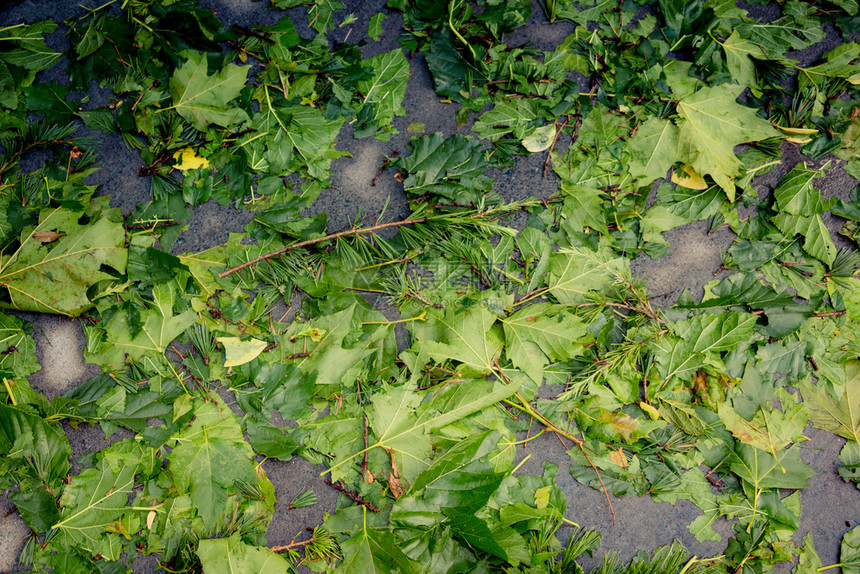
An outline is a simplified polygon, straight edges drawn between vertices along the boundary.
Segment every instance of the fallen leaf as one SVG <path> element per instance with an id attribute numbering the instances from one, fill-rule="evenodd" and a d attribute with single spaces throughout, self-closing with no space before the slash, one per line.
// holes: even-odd
<path id="1" fill-rule="evenodd" d="M 47 231 L 38 231 L 33 233 L 31 237 L 36 241 L 44 244 L 53 242 L 66 235 L 64 233 L 60 233 L 53 231 L 49 230 Z"/>
<path id="2" fill-rule="evenodd" d="M 609 458 L 616 464 L 623 468 L 629 467 L 629 462 L 626 456 L 621 448 L 619 446 L 618 450 L 612 450 L 609 454 Z"/>
<path id="3" fill-rule="evenodd" d="M 543 151 L 549 149 L 552 145 L 556 136 L 556 126 L 551 124 L 537 128 L 529 135 L 522 140 L 522 144 L 528 151 L 533 153 Z"/>
<path id="4" fill-rule="evenodd" d="M 188 171 L 193 169 L 208 168 L 210 164 L 206 158 L 197 155 L 195 151 L 190 146 L 179 150 L 173 154 L 173 158 L 177 161 L 175 168 L 181 171 Z"/>
<path id="5" fill-rule="evenodd" d="M 704 179 L 692 167 L 684 165 L 678 170 L 673 170 L 671 181 L 678 185 L 689 189 L 698 190 L 704 190 L 708 187 Z"/>
<path id="6" fill-rule="evenodd" d="M 258 356 L 266 347 L 268 343 L 252 338 L 244 342 L 239 337 L 218 337 L 217 341 L 223 345 L 225 349 L 226 359 L 224 365 L 226 367 L 238 366 L 249 362 Z"/>

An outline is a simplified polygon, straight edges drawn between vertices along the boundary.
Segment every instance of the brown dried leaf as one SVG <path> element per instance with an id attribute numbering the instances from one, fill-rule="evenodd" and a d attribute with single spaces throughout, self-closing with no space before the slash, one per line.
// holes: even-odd
<path id="1" fill-rule="evenodd" d="M 609 458 L 616 464 L 624 468 L 629 467 L 629 462 L 623 450 L 619 446 L 618 450 L 614 450 L 609 452 Z"/>
<path id="2" fill-rule="evenodd" d="M 65 234 L 56 232 L 51 230 L 44 231 L 38 231 L 33 233 L 32 237 L 34 240 L 44 244 L 46 243 L 50 243 L 66 235 Z"/>

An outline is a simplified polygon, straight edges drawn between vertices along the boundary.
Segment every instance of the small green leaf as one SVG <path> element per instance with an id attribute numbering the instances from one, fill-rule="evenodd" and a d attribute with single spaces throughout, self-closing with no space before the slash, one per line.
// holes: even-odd
<path id="1" fill-rule="evenodd" d="M 379 40 L 383 30 L 382 25 L 383 20 L 385 17 L 385 13 L 378 13 L 373 15 L 369 21 L 368 36 L 375 41 Z"/>

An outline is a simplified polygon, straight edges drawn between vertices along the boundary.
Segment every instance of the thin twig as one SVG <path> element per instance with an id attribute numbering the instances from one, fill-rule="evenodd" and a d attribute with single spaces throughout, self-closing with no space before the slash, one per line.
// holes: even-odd
<path id="1" fill-rule="evenodd" d="M 419 217 L 421 218 L 408 219 L 386 223 L 362 228 L 355 228 L 327 235 L 323 237 L 307 240 L 292 244 L 257 257 L 246 262 L 226 270 L 220 273 L 219 277 L 223 278 L 234 273 L 255 265 L 262 261 L 267 261 L 272 258 L 278 256 L 291 250 L 312 245 L 323 242 L 344 237 L 366 234 L 371 234 L 384 229 L 403 226 L 411 224 L 427 222 L 428 217 Z"/>
<path id="2" fill-rule="evenodd" d="M 396 157 L 399 153 L 399 149 L 393 151 L 390 156 L 386 157 L 383 162 L 372 181 L 370 186 L 375 187 L 379 177 L 388 166 L 392 159 Z"/>
<path id="3" fill-rule="evenodd" d="M 542 177 L 546 178 L 550 165 L 551 155 L 561 134 L 563 130 L 567 125 L 570 118 L 568 116 L 557 130 L 555 136 L 551 145 L 547 152 L 547 155 L 544 164 L 542 175 Z"/>
<path id="4" fill-rule="evenodd" d="M 845 315 L 847 312 L 847 310 L 836 310 L 838 311 L 826 312 L 821 312 L 813 313 L 812 317 L 833 317 Z"/>
<path id="5" fill-rule="evenodd" d="M 361 470 L 361 476 L 363 481 L 368 482 L 367 478 L 368 472 L 368 430 L 367 417 L 365 414 L 363 417 L 363 423 L 364 429 L 363 433 L 364 441 L 364 453 Z"/>
<path id="6" fill-rule="evenodd" d="M 286 551 L 291 549 L 296 548 L 302 547 L 310 544 L 316 540 L 314 537 L 307 540 L 298 542 L 292 542 L 286 545 L 281 545 L 275 546 L 268 548 L 273 552 L 277 552 L 275 553 Z"/>
<path id="7" fill-rule="evenodd" d="M 334 483 L 326 479 L 324 482 L 335 490 L 344 494 L 358 504 L 360 504 L 369 510 L 375 513 L 379 513 L 380 509 L 375 506 L 371 503 L 365 500 L 357 494 L 345 488 L 342 482 Z"/>
<path id="8" fill-rule="evenodd" d="M 132 224 L 124 225 L 125 230 L 147 229 L 151 229 L 167 227 L 171 226 L 182 225 L 182 223 L 173 221 L 164 221 L 151 224 Z"/>
<path id="9" fill-rule="evenodd" d="M 602 479 L 600 472 L 586 451 L 585 447 L 584 440 L 573 435 L 561 429 L 540 413 L 535 409 L 517 392 L 514 396 L 518 397 L 520 404 L 505 400 L 504 402 L 529 414 L 540 422 L 555 434 L 569 439 L 577 445 L 596 474 L 605 494 L 613 520 L 613 525 L 615 522 L 615 515 L 609 494 Z"/>

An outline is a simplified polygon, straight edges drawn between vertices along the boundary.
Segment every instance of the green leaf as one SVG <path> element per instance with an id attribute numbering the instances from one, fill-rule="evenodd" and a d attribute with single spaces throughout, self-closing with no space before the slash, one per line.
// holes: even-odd
<path id="1" fill-rule="evenodd" d="M 710 354 L 731 350 L 739 344 L 752 338 L 758 317 L 752 314 L 734 313 L 727 313 L 722 315 L 700 315 L 688 320 L 679 322 L 672 326 L 676 336 L 658 338 L 653 343 L 655 350 L 654 355 L 661 376 L 666 382 L 675 377 L 683 378 L 715 359 Z"/>
<path id="2" fill-rule="evenodd" d="M 189 494 L 198 513 L 207 529 L 214 529 L 225 519 L 229 520 L 234 505 L 230 495 L 236 492 L 235 481 L 243 481 L 254 484 L 259 482 L 253 459 L 254 452 L 244 440 L 241 429 L 228 407 L 220 398 L 215 398 L 215 404 L 196 401 L 195 416 L 192 425 L 175 436 L 173 449 L 168 459 L 177 490 L 182 494 Z"/>
<path id="3" fill-rule="evenodd" d="M 856 527 L 844 535 L 840 547 L 840 566 L 844 574 L 857 574 L 860 570 L 860 527 Z"/>
<path id="4" fill-rule="evenodd" d="M 407 111 L 403 108 L 402 103 L 410 73 L 410 67 L 401 49 L 396 49 L 365 60 L 363 64 L 373 69 L 373 75 L 368 79 L 364 79 L 358 82 L 357 87 L 364 96 L 360 103 L 356 112 L 356 116 L 361 117 L 362 111 L 370 109 L 375 129 L 360 135 L 370 135 L 379 130 L 386 132 L 397 132 L 390 126 L 395 117 L 405 115 Z"/>
<path id="5" fill-rule="evenodd" d="M 370 18 L 368 30 L 368 36 L 375 41 L 379 40 L 383 30 L 382 22 L 385 17 L 385 13 L 377 13 Z"/>
<path id="6" fill-rule="evenodd" d="M 390 532 L 365 526 L 339 545 L 343 551 L 343 560 L 336 572 L 363 574 L 381 574 L 396 573 L 409 574 L 417 571 L 415 565 L 403 552 L 400 548 L 397 540 Z"/>
<path id="7" fill-rule="evenodd" d="M 853 360 L 846 365 L 846 374 L 844 391 L 840 397 L 834 397 L 824 388 L 807 383 L 802 384 L 803 397 L 809 406 L 811 421 L 816 427 L 833 433 L 860 444 L 860 362 Z"/>
<path id="8" fill-rule="evenodd" d="M 854 62 L 860 55 L 860 46 L 855 42 L 841 44 L 823 55 L 824 62 L 815 66 L 799 69 L 798 80 L 799 88 L 803 89 L 812 86 L 822 88 L 835 78 L 847 78 L 860 71 L 860 63 Z"/>
<path id="9" fill-rule="evenodd" d="M 118 311 L 105 326 L 105 338 L 101 346 L 94 349 L 88 349 L 87 359 L 104 367 L 121 364 L 127 356 L 133 359 L 138 359 L 146 353 L 163 354 L 169 344 L 195 322 L 197 315 L 191 308 L 177 315 L 173 311 L 176 298 L 176 287 L 174 282 L 157 284 L 153 289 L 153 302 L 147 302 L 147 308 L 140 312 L 140 321 L 143 325 L 135 335 L 129 323 L 129 313 L 124 310 Z"/>
<path id="10" fill-rule="evenodd" d="M 266 457 L 279 459 L 285 461 L 291 460 L 293 454 L 299 451 L 303 447 L 293 440 L 281 429 L 276 428 L 268 422 L 258 422 L 253 420 L 249 420 L 246 425 L 249 441 L 254 450 Z"/>
<path id="11" fill-rule="evenodd" d="M 112 445 L 101 452 L 98 466 L 85 469 L 68 484 L 60 501 L 62 511 L 60 520 L 52 527 L 58 531 L 64 544 L 85 550 L 93 555 L 101 554 L 104 559 L 118 560 L 122 549 L 119 534 L 110 531 L 111 525 L 127 512 L 128 498 L 133 491 L 135 476 L 141 468 L 140 461 L 146 448 L 136 444 L 130 438 Z"/>
<path id="12" fill-rule="evenodd" d="M 551 362 L 566 361 L 584 352 L 583 343 L 587 342 L 588 326 L 571 312 L 561 306 L 542 303 L 525 307 L 502 321 L 506 342 L 505 353 L 514 365 L 525 372 L 536 382 L 542 382 L 544 367 Z"/>
<path id="13" fill-rule="evenodd" d="M 404 191 L 413 196 L 419 196 L 433 192 L 454 201 L 478 201 L 490 189 L 492 180 L 483 173 L 489 164 L 479 140 L 457 134 L 447 138 L 440 131 L 431 135 L 411 138 L 409 146 L 413 154 L 398 161 L 397 165 L 409 174 L 404 183 Z"/>
<path id="14" fill-rule="evenodd" d="M 767 57 L 761 46 L 742 38 L 738 31 L 734 30 L 729 37 L 721 45 L 725 53 L 727 69 L 734 79 L 739 85 L 752 87 L 757 85 L 753 57 L 761 58 Z"/>
<path id="15" fill-rule="evenodd" d="M 121 274 L 126 271 L 127 253 L 119 209 L 100 210 L 105 201 L 93 201 L 87 214 L 60 208 L 41 211 L 38 226 L 25 228 L 20 235 L 20 247 L 10 255 L 0 257 L 0 285 L 7 289 L 10 301 L 5 304 L 15 309 L 77 316 L 93 305 L 87 294 L 87 290 L 98 281 L 114 279 L 113 275 L 105 272 L 103 267 L 112 269 Z M 92 217 L 88 223 L 80 223 L 82 218 Z"/>
<path id="16" fill-rule="evenodd" d="M 480 380 L 470 380 L 463 383 L 451 384 L 437 394 L 431 402 L 420 404 L 423 396 L 407 388 L 391 388 L 387 392 L 375 394 L 373 404 L 368 416 L 368 421 L 378 439 L 366 449 L 381 448 L 395 452 L 398 457 L 398 467 L 404 480 L 411 483 L 419 472 L 427 468 L 431 445 L 428 434 L 431 430 L 444 427 L 513 395 L 519 389 L 516 383 L 506 384 Z M 337 466 L 355 458 L 361 453 L 355 453 L 345 459 L 338 461 Z"/>
<path id="17" fill-rule="evenodd" d="M 0 446 L 7 457 L 14 460 L 27 460 L 31 461 L 40 481 L 52 488 L 57 488 L 68 472 L 70 467 L 71 450 L 68 439 L 61 427 L 48 424 L 40 416 L 0 403 Z"/>
<path id="18" fill-rule="evenodd" d="M 823 212 L 828 208 L 828 204 L 823 201 L 821 195 L 813 185 L 813 179 L 824 177 L 824 169 L 808 169 L 804 161 L 795 166 L 792 170 L 781 179 L 779 184 L 774 191 L 774 195 L 780 210 L 799 215 L 811 215 Z"/>
<path id="19" fill-rule="evenodd" d="M 588 301 L 591 293 L 601 291 L 616 281 L 629 279 L 630 272 L 626 259 L 615 257 L 607 250 L 595 252 L 588 249 L 574 247 L 561 250 L 551 258 L 547 290 L 561 303 L 567 305 L 577 305 Z"/>
<path id="20" fill-rule="evenodd" d="M 801 438 L 807 421 L 805 407 L 795 402 L 794 398 L 782 389 L 778 389 L 783 411 L 767 408 L 760 408 L 750 420 L 745 419 L 734 409 L 725 403 L 719 405 L 719 415 L 727 429 L 740 441 L 770 453 L 775 456 L 787 446 Z"/>
<path id="21" fill-rule="evenodd" d="M 32 325 L 14 316 L 3 313 L 0 317 L 0 372 L 9 377 L 23 379 L 41 369 L 36 356 L 36 344 L 31 334 L 32 330 Z M 16 403 L 31 402 L 19 397 Z"/>
<path id="22" fill-rule="evenodd" d="M 772 488 L 778 488 L 799 489 L 809 487 L 807 480 L 816 474 L 807 464 L 801 461 L 797 448 L 791 448 L 781 451 L 775 456 L 767 452 L 742 444 L 737 446 L 732 455 L 730 470 L 755 489 Z"/>
<path id="23" fill-rule="evenodd" d="M 723 85 L 714 87 L 703 88 L 694 94 L 681 100 L 678 105 L 678 112 L 682 119 L 679 123 L 679 159 L 692 167 L 701 175 L 710 175 L 726 193 L 730 201 L 734 201 L 735 195 L 734 177 L 740 174 L 742 163 L 734 154 L 734 146 L 744 143 L 758 141 L 780 135 L 767 121 L 757 116 L 754 110 L 738 104 L 736 100 L 739 90 L 735 87 Z"/>
<path id="24" fill-rule="evenodd" d="M 496 141 L 511 133 L 516 139 L 521 140 L 526 137 L 528 128 L 538 116 L 537 106 L 528 100 L 515 103 L 500 102 L 492 109 L 484 113 L 475 121 L 472 129 L 482 137 L 492 141 Z"/>
<path id="25" fill-rule="evenodd" d="M 241 108 L 228 106 L 230 102 L 237 97 L 245 84 L 249 68 L 228 64 L 214 75 L 208 75 L 208 65 L 206 53 L 182 52 L 186 60 L 183 65 L 174 72 L 170 80 L 170 91 L 173 101 L 173 106 L 180 115 L 200 131 L 204 131 L 213 124 L 225 127 L 247 119 L 247 114 Z"/>
<path id="26" fill-rule="evenodd" d="M 318 109 L 303 105 L 280 105 L 272 106 L 267 104 L 252 118 L 251 125 L 254 130 L 241 138 L 240 143 L 252 170 L 281 176 L 296 172 L 321 180 L 331 177 L 330 168 L 333 160 L 349 154 L 335 149 L 336 138 L 343 124 L 343 118 L 327 119 Z"/>
<path id="27" fill-rule="evenodd" d="M 487 374 L 493 371 L 503 345 L 503 339 L 499 328 L 495 326 L 497 317 L 482 300 L 475 301 L 469 308 L 459 309 L 449 307 L 443 312 L 428 312 L 426 324 L 412 327 L 412 331 L 421 354 L 440 363 L 451 359 L 460 363 L 465 374 Z"/>
<path id="28" fill-rule="evenodd" d="M 242 541 L 238 533 L 226 538 L 205 540 L 201 540 L 196 553 L 200 560 L 204 571 L 208 573 L 255 574 L 261 573 L 286 574 L 293 571 L 291 564 L 282 557 L 268 549 L 249 545 Z"/>
<path id="29" fill-rule="evenodd" d="M 669 120 L 658 118 L 651 118 L 642 124 L 635 134 L 628 141 L 627 148 L 630 155 L 630 162 L 628 166 L 631 176 L 637 179 L 636 185 L 642 188 L 657 179 L 665 177 L 668 171 L 677 160 L 678 140 L 679 129 Z"/>
<path id="30" fill-rule="evenodd" d="M 779 229 L 789 237 L 803 236 L 803 247 L 806 252 L 830 266 L 835 259 L 838 251 L 821 216 L 817 214 L 810 216 L 794 215 L 783 212 L 773 217 L 773 221 Z"/>
<path id="31" fill-rule="evenodd" d="M 313 4 L 308 9 L 308 16 L 307 14 L 308 25 L 320 34 L 325 34 L 327 30 L 334 28 L 333 19 L 334 14 L 346 5 L 338 0 L 314 0 Z M 294 0 L 277 0 L 280 4 L 284 5 L 284 9 L 295 6 L 301 3 Z"/>
<path id="32" fill-rule="evenodd" d="M 822 565 L 821 561 L 816 550 L 813 538 L 811 533 L 807 533 L 803 539 L 799 556 L 798 561 L 792 572 L 795 574 L 818 574 Z"/>

